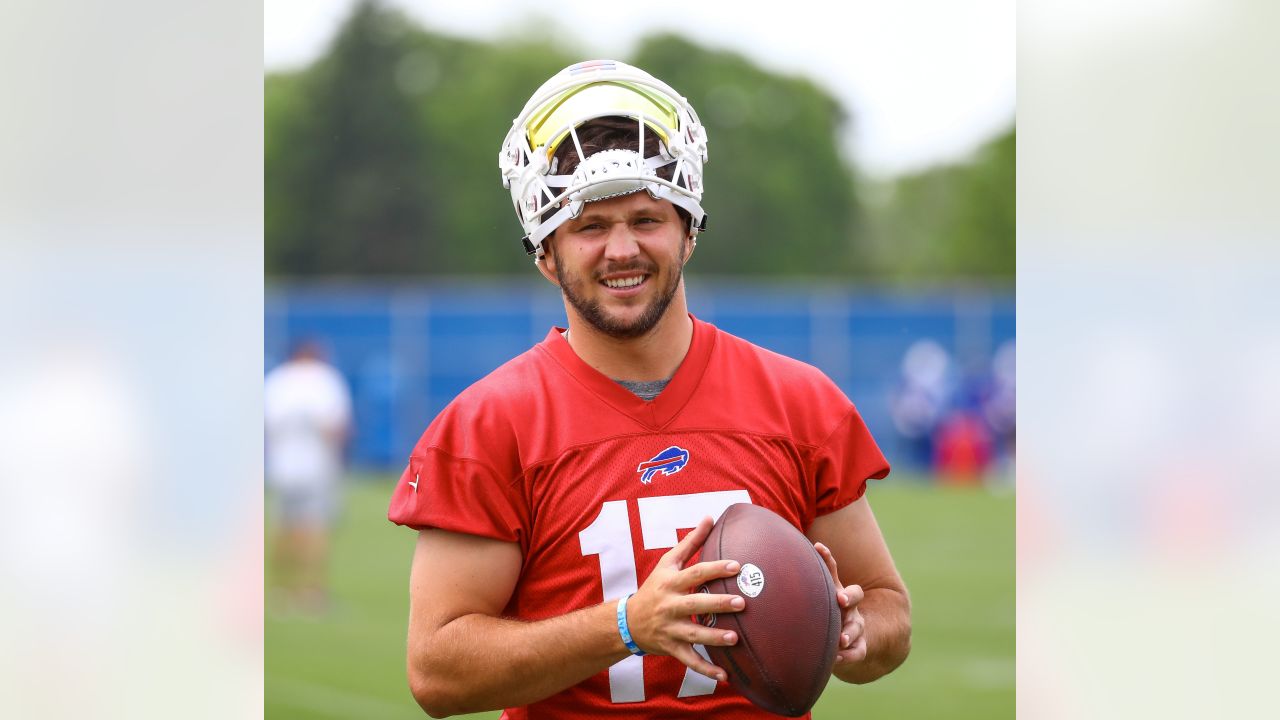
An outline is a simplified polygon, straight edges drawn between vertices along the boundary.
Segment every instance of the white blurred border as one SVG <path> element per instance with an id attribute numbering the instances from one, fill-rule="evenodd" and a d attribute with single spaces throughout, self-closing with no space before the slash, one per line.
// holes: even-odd
<path id="1" fill-rule="evenodd" d="M 260 3 L 20 2 L 0 7 L 0 86 L 5 89 L 0 124 L 0 420 L 0 673 L 0 715 L 7 717 L 252 717 L 262 713 L 262 516 L 261 467 L 262 279 L 262 19 Z"/>
<path id="2" fill-rule="evenodd" d="M 1280 335 L 1276 329 L 1279 206 L 1275 200 L 1280 102 L 1275 75 L 1280 5 L 1260 0 L 1190 0 L 1130 2 L 1062 1 L 1019 3 L 1018 326 L 1020 451 L 1018 481 L 1018 710 L 1033 718 L 1136 718 L 1270 717 L 1271 648 L 1280 637 L 1272 609 L 1280 599 L 1277 453 L 1271 436 L 1280 416 Z"/>

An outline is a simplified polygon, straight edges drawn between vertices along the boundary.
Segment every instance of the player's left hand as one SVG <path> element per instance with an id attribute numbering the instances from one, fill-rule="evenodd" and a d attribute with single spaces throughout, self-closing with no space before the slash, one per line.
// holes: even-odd
<path id="1" fill-rule="evenodd" d="M 815 543 L 814 547 L 826 563 L 837 588 L 837 600 L 842 610 L 843 620 L 836 658 L 836 665 L 860 662 L 866 658 L 867 648 L 865 633 L 865 621 L 858 609 L 858 604 L 862 601 L 864 594 L 860 585 L 851 585 L 841 588 L 836 560 L 829 549 L 823 543 Z"/>

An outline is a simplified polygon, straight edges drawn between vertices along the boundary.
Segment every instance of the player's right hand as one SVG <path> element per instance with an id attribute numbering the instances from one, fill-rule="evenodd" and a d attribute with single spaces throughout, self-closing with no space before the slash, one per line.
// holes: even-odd
<path id="1" fill-rule="evenodd" d="M 716 595 L 697 591 L 699 587 L 712 579 L 735 576 L 741 567 L 737 561 L 721 560 L 684 566 L 702 546 L 714 523 L 710 517 L 706 517 L 674 547 L 662 557 L 653 571 L 628 602 L 627 609 L 629 628 L 634 641 L 645 653 L 674 656 L 697 673 L 721 681 L 728 679 L 725 671 L 706 660 L 694 650 L 693 645 L 731 646 L 737 642 L 737 633 L 707 627 L 695 621 L 693 616 L 737 612 L 745 608 L 745 601 L 737 595 Z"/>

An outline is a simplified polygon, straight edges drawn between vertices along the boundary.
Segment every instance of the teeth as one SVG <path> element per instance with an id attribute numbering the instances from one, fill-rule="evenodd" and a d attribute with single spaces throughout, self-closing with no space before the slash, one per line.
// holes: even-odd
<path id="1" fill-rule="evenodd" d="M 635 286 L 643 282 L 645 276 L 644 275 L 620 279 L 608 279 L 604 281 L 606 285 L 612 288 L 625 288 Z"/>

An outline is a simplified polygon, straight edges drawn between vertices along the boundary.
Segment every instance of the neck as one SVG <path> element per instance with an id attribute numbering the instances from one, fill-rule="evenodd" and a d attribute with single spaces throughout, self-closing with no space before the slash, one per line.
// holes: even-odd
<path id="1" fill-rule="evenodd" d="M 692 341 L 693 323 L 689 316 L 682 286 L 659 322 L 646 334 L 633 338 L 619 339 L 604 334 L 578 316 L 571 306 L 566 303 L 569 326 L 568 342 L 578 356 L 594 369 L 615 380 L 652 381 L 671 378 L 687 353 Z"/>

